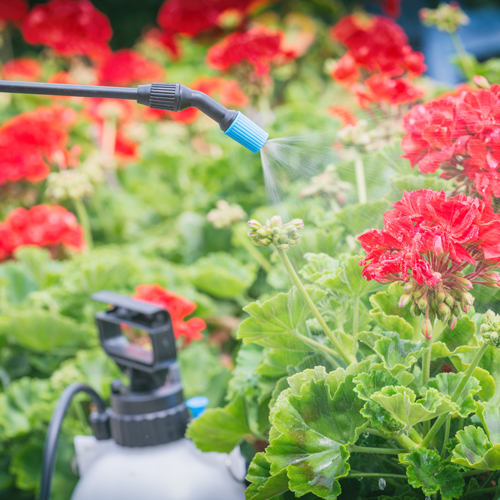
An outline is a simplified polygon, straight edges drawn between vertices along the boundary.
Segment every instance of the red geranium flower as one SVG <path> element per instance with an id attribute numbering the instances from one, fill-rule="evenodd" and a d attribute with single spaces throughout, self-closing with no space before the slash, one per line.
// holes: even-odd
<path id="1" fill-rule="evenodd" d="M 35 81 L 39 80 L 42 74 L 42 67 L 39 61 L 36 59 L 28 57 L 21 57 L 6 62 L 2 68 L 2 77 L 6 80 L 12 80 Z"/>
<path id="2" fill-rule="evenodd" d="M 97 10 L 89 0 L 52 0 L 42 5 L 36 5 L 29 13 L 24 20 L 22 28 L 23 34 L 27 42 L 33 44 L 41 44 L 49 46 L 59 54 L 66 56 L 79 55 L 85 55 L 98 60 L 103 59 L 110 51 L 108 43 L 112 35 L 112 30 L 107 16 Z"/>
<path id="3" fill-rule="evenodd" d="M 27 13 L 29 8 L 28 2 L 25 0 L 4 0 L 0 2 L 0 21 L 9 22 L 9 21 L 17 24 L 21 22 Z"/>
<path id="4" fill-rule="evenodd" d="M 221 14 L 228 10 L 233 10 L 243 14 L 249 11 L 256 0 L 168 0 L 163 3 L 158 14 L 157 20 L 159 25 L 168 32 L 177 33 L 192 36 L 218 25 Z"/>
<path id="5" fill-rule="evenodd" d="M 67 128 L 73 124 L 76 119 L 76 112 L 71 109 L 58 107 L 40 108 L 34 111 L 20 114 L 3 123 L 0 127 L 0 184 L 24 180 L 32 182 L 38 182 L 46 178 L 50 171 L 49 163 L 53 163 L 62 169 L 75 163 L 73 152 L 67 149 L 68 138 Z"/>
<path id="6" fill-rule="evenodd" d="M 358 121 L 356 117 L 348 108 L 341 106 L 330 106 L 329 109 L 330 114 L 335 118 L 339 119 L 343 128 L 347 126 L 352 126 L 356 125 L 357 121 Z"/>
<path id="7" fill-rule="evenodd" d="M 348 51 L 338 62 L 332 70 L 332 77 L 341 84 L 354 91 L 363 106 L 373 102 L 387 102 L 392 105 L 396 105 L 408 102 L 412 102 L 421 97 L 422 93 L 409 79 L 418 76 L 426 70 L 422 54 L 413 51 L 403 30 L 393 22 L 388 19 L 376 16 L 368 18 L 364 16 L 351 15 L 345 17 L 331 29 L 330 34 L 333 39 L 342 43 L 347 47 Z"/>
<path id="8" fill-rule="evenodd" d="M 150 28 L 144 35 L 144 39 L 150 46 L 161 49 L 167 52 L 168 55 L 174 59 L 179 59 L 181 55 L 181 47 L 179 43 L 178 38 L 175 33 L 157 28 Z"/>
<path id="9" fill-rule="evenodd" d="M 133 298 L 160 306 L 168 311 L 171 317 L 175 338 L 178 339 L 183 338 L 185 346 L 189 344 L 194 340 L 200 340 L 204 337 L 201 332 L 206 328 L 206 323 L 201 319 L 196 317 L 186 320 L 184 319 L 193 313 L 197 307 L 195 303 L 181 296 L 169 291 L 157 284 L 151 285 L 139 285 L 136 289 L 136 294 Z"/>
<path id="10" fill-rule="evenodd" d="M 23 246 L 30 245 L 41 247 L 46 247 L 52 250 L 61 245 L 73 251 L 81 251 L 85 245 L 83 234 L 83 230 L 77 221 L 75 215 L 61 206 L 38 205 L 30 209 L 16 208 L 9 214 L 4 222 L 0 222 L 0 260 L 10 257 L 15 250 Z"/>
<path id="11" fill-rule="evenodd" d="M 363 275 L 367 280 L 376 280 L 380 282 L 404 282 L 408 284 L 406 290 L 415 295 L 402 298 L 400 306 L 406 305 L 412 299 L 419 299 L 413 309 L 418 306 L 425 314 L 427 319 L 438 316 L 444 321 L 449 321 L 452 328 L 462 310 L 467 313 L 474 300 L 468 291 L 474 283 L 497 287 L 500 283 L 500 277 L 492 271 L 500 265 L 500 216 L 481 200 L 460 195 L 447 199 L 445 192 L 436 192 L 429 189 L 404 194 L 402 200 L 392 205 L 394 209 L 384 214 L 384 230 L 373 229 L 366 232 L 358 238 L 367 255 L 359 264 L 364 266 Z M 464 276 L 464 269 L 470 264 L 474 268 Z"/>
<path id="12" fill-rule="evenodd" d="M 280 65 L 295 57 L 295 52 L 283 50 L 284 38 L 284 33 L 278 30 L 273 30 L 263 26 L 259 26 L 242 33 L 235 33 L 228 36 L 219 43 L 210 47 L 207 57 L 208 64 L 213 68 L 218 70 L 225 71 L 245 63 L 251 66 L 256 75 L 261 76 L 269 74 L 271 64 Z"/>
<path id="13" fill-rule="evenodd" d="M 389 16 L 393 18 L 397 18 L 400 16 L 401 12 L 401 1 L 403 0 L 381 0 L 382 6 L 383 11 Z"/>
<path id="14" fill-rule="evenodd" d="M 423 173 L 433 173 L 439 168 L 443 169 L 441 176 L 445 178 L 455 178 L 458 182 L 458 187 L 463 188 L 469 193 L 478 193 L 487 203 L 491 203 L 492 196 L 500 197 L 500 173 L 498 169 L 500 163 L 500 85 L 493 85 L 489 90 L 463 91 L 457 95 L 435 99 L 415 107 L 404 118 L 404 125 L 407 132 L 402 143 L 406 158 Z"/>
<path id="15" fill-rule="evenodd" d="M 133 161 L 139 159 L 139 147 L 137 143 L 125 135 L 121 130 L 117 130 L 116 134 L 115 151 L 115 155 L 123 162 L 128 162 Z"/>
<path id="16" fill-rule="evenodd" d="M 160 82 L 165 79 L 165 71 L 160 65 L 153 61 L 149 60 L 136 51 L 129 49 L 122 49 L 109 56 L 99 67 L 98 76 L 101 85 L 122 86 L 127 86 L 132 84 L 143 83 Z"/>

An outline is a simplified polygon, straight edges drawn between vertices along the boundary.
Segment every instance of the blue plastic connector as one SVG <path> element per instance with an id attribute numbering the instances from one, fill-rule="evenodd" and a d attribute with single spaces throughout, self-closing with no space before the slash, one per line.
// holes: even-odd
<path id="1" fill-rule="evenodd" d="M 209 403 L 209 398 L 202 396 L 193 397 L 188 399 L 185 403 L 187 408 L 192 412 L 193 418 L 197 418 L 203 414 L 205 410 Z"/>
<path id="2" fill-rule="evenodd" d="M 237 116 L 229 127 L 224 133 L 228 136 L 254 153 L 259 152 L 268 140 L 269 134 L 240 112 L 238 112 Z"/>

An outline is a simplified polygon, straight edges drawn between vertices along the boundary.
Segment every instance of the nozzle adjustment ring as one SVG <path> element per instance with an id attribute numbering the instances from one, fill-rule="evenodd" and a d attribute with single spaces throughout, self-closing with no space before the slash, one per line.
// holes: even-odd
<path id="1" fill-rule="evenodd" d="M 176 112 L 180 110 L 180 84 L 164 83 L 152 83 L 151 87 L 149 103 L 149 107 L 155 109 L 167 110 Z"/>

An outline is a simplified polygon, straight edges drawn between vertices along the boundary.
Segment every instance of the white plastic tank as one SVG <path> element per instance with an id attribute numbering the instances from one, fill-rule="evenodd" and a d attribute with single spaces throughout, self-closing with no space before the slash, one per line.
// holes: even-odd
<path id="1" fill-rule="evenodd" d="M 204 453 L 198 450 L 190 440 L 184 438 L 167 444 L 141 448 L 131 448 L 119 446 L 112 440 L 98 441 L 92 436 L 78 436 L 74 439 L 80 478 L 71 500 L 243 500 L 245 496 L 245 487 L 242 481 L 245 471 L 245 463 L 237 449 L 230 455 L 215 453 Z"/>

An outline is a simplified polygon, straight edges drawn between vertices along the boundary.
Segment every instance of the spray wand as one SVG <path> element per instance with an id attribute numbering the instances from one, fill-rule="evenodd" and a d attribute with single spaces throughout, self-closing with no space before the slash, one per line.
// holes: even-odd
<path id="1" fill-rule="evenodd" d="M 200 91 L 189 89 L 186 85 L 175 83 L 153 83 L 133 88 L 47 83 L 12 81 L 0 80 L 0 92 L 58 96 L 68 96 L 133 100 L 140 104 L 148 106 L 152 108 L 177 112 L 191 107 L 195 107 L 218 123 L 223 133 L 254 153 L 260 151 L 270 135 L 239 111 L 229 110 L 207 95 Z"/>

